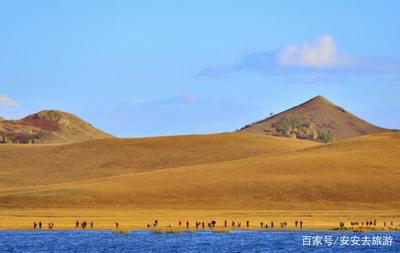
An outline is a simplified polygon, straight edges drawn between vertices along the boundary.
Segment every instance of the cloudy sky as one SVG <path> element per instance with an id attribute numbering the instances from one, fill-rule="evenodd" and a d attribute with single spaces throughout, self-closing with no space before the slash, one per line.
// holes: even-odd
<path id="1" fill-rule="evenodd" d="M 0 2 L 0 117 L 17 118 L 44 109 L 57 109 L 74 113 L 102 129 L 118 136 L 125 137 L 218 132 L 234 130 L 244 125 L 293 106 L 317 95 L 321 95 L 375 124 L 391 128 L 400 128 L 400 26 L 400 1 L 300 1 L 148 1 L 111 1 L 5 0 Z"/>

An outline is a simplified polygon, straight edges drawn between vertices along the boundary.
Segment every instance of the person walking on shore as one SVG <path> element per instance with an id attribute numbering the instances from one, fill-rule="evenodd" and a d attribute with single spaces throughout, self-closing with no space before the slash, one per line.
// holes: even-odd
<path id="1" fill-rule="evenodd" d="M 92 230 L 94 228 L 94 224 L 93 221 L 90 221 L 90 226 Z"/>
<path id="2" fill-rule="evenodd" d="M 42 222 L 40 220 L 38 224 L 40 230 L 41 228 L 42 230 Z"/>
<path id="3" fill-rule="evenodd" d="M 33 227 L 36 231 L 37 227 L 37 223 L 35 221 L 33 224 Z"/>
<path id="4" fill-rule="evenodd" d="M 115 223 L 116 230 L 118 230 L 119 226 L 119 224 L 120 223 L 116 222 Z"/>
<path id="5" fill-rule="evenodd" d="M 75 224 L 75 228 L 78 229 L 79 229 L 79 221 L 77 220 Z"/>

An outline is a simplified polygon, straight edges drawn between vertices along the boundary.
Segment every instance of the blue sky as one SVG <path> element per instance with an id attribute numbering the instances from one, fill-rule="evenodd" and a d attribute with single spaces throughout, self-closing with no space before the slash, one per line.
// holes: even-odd
<path id="1" fill-rule="evenodd" d="M 52 0 L 22 1 L 0 0 L 0 116 L 7 118 L 18 118 L 43 109 L 57 109 L 74 113 L 107 132 L 123 137 L 222 132 L 234 130 L 244 125 L 293 106 L 317 95 L 322 95 L 371 122 L 388 128 L 400 128 L 400 26 L 400 1 L 181 1 L 62 1 Z"/>

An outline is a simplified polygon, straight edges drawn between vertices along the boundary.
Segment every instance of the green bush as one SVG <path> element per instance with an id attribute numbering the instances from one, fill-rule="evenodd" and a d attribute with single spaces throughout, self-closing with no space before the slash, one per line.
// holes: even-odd
<path id="1" fill-rule="evenodd" d="M 324 130 L 319 132 L 319 139 L 324 142 L 326 143 L 334 141 L 335 137 L 334 133 L 329 130 Z"/>
<path id="2" fill-rule="evenodd" d="M 296 118 L 288 119 L 285 118 L 281 119 L 273 125 L 278 131 L 290 130 L 293 129 L 303 127 L 308 127 L 309 125 L 309 123 L 303 119 L 294 119 Z"/>

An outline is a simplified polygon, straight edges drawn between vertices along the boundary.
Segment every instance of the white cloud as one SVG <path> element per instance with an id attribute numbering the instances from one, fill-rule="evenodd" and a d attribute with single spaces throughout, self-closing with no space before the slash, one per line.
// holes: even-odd
<path id="1" fill-rule="evenodd" d="M 16 101 L 9 97 L 5 95 L 0 94 L 0 106 L 13 107 L 17 107 L 18 105 L 18 103 Z"/>
<path id="2" fill-rule="evenodd" d="M 331 35 L 322 35 L 312 40 L 304 42 L 300 44 L 294 44 L 284 47 L 278 54 L 278 62 L 281 66 L 294 67 L 312 67 L 316 68 L 337 67 L 352 65 L 355 62 L 352 56 L 337 53 L 336 45 Z"/>
<path id="3" fill-rule="evenodd" d="M 345 53 L 338 51 L 335 41 L 331 35 L 322 35 L 307 41 L 284 46 L 280 50 L 264 51 L 257 51 L 244 55 L 234 64 L 226 66 L 212 67 L 207 67 L 196 74 L 195 77 L 224 77 L 233 73 L 248 71 L 264 74 L 271 76 L 281 77 L 290 81 L 298 80 L 304 82 L 320 82 L 324 81 L 334 82 L 344 77 L 366 75 L 400 75 L 400 57 L 396 56 L 376 56 L 360 55 Z"/>

